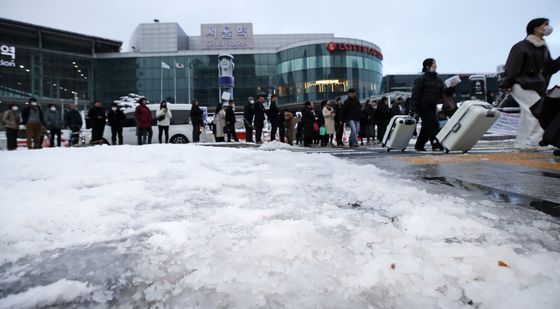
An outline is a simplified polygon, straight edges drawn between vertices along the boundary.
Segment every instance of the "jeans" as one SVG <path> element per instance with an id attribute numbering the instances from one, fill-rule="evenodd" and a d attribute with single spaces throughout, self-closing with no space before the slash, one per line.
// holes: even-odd
<path id="1" fill-rule="evenodd" d="M 138 141 L 137 139 L 138 145 L 141 145 L 146 144 L 148 131 L 148 128 L 137 128 L 137 135 Z"/>
<path id="2" fill-rule="evenodd" d="M 347 126 L 349 127 L 351 131 L 349 139 L 349 146 L 351 147 L 355 145 L 358 145 L 357 134 L 359 132 L 360 128 L 360 123 L 359 121 L 351 120 L 347 122 Z"/>

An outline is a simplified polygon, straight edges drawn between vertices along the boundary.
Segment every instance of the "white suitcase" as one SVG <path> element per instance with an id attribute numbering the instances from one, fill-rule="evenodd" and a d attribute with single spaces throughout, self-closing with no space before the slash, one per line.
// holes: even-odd
<path id="1" fill-rule="evenodd" d="M 403 151 L 407 148 L 414 132 L 416 128 L 416 121 L 413 117 L 407 116 L 400 115 L 392 117 L 390 121 L 384 136 L 382 140 L 382 147 L 387 147 L 388 152 L 393 149 L 397 149 Z"/>
<path id="2" fill-rule="evenodd" d="M 499 117 L 499 111 L 490 104 L 482 101 L 465 101 L 448 121 L 446 125 L 439 132 L 436 137 L 447 153 L 450 151 L 459 151 L 468 152 L 483 136 Z"/>

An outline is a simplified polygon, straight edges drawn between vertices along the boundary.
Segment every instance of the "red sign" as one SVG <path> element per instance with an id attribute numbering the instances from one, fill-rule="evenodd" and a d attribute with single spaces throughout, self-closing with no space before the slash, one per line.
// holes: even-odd
<path id="1" fill-rule="evenodd" d="M 327 50 L 332 53 L 332 52 L 337 51 L 353 51 L 360 52 L 372 55 L 380 60 L 383 60 L 383 56 L 381 52 L 374 48 L 366 46 L 356 44 L 342 43 L 329 42 L 326 47 Z"/>

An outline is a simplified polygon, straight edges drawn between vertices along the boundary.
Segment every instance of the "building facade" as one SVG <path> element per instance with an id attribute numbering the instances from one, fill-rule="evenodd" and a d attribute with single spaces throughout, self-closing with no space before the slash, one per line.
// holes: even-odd
<path id="1" fill-rule="evenodd" d="M 83 35 L 2 19 L 0 45 L 16 48 L 17 56 L 13 66 L 1 66 L 0 71 L 0 99 L 34 96 L 45 99 L 69 99 L 75 96 L 81 100 L 101 99 L 106 105 L 130 93 L 135 93 L 145 96 L 152 102 L 159 102 L 161 98 L 171 102 L 187 102 L 196 97 L 202 105 L 215 106 L 220 100 L 218 77 L 218 54 L 231 54 L 234 59 L 234 100 L 243 105 L 249 96 L 277 94 L 281 105 L 298 104 L 308 100 L 314 101 L 334 98 L 345 93 L 350 88 L 356 88 L 361 99 L 377 94 L 381 91 L 383 57 L 380 48 L 373 43 L 357 39 L 336 37 L 332 34 L 278 34 L 270 35 L 254 34 L 252 23 L 232 24 L 202 24 L 199 36 L 187 35 L 177 23 L 141 23 L 133 33 L 129 51 L 120 52 L 121 42 Z M 2 55 L 2 62 L 10 60 Z"/>

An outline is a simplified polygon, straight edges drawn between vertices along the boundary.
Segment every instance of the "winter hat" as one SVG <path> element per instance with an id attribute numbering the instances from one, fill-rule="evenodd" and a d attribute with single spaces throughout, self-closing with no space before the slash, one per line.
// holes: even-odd
<path id="1" fill-rule="evenodd" d="M 422 72 L 427 72 L 426 67 L 431 67 L 435 61 L 436 60 L 432 58 L 428 58 L 424 60 L 422 64 Z"/>
<path id="2" fill-rule="evenodd" d="M 545 18 L 538 18 L 531 20 L 527 25 L 526 29 L 527 35 L 535 34 L 534 33 L 534 28 L 539 27 L 548 22 L 549 22 L 549 19 Z"/>

